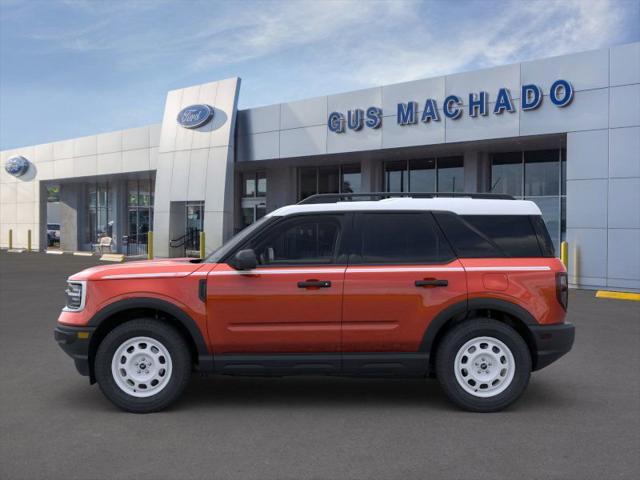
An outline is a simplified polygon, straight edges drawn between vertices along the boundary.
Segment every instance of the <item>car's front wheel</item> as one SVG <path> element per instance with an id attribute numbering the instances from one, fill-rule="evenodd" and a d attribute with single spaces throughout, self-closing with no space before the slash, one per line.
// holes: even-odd
<path id="1" fill-rule="evenodd" d="M 191 358 L 188 346 L 181 333 L 171 326 L 153 319 L 135 319 L 120 325 L 107 334 L 98 347 L 95 359 L 95 371 L 96 379 L 104 395 L 117 406 L 125 410 L 136 413 L 146 413 L 158 411 L 167 407 L 177 399 L 189 381 L 192 367 Z"/>
<path id="2" fill-rule="evenodd" d="M 449 399 L 465 410 L 480 412 L 489 412 L 501 410 L 516 401 L 528 386 L 531 369 L 531 357 L 528 347 L 518 332 L 508 325 L 495 320 L 482 318 L 464 321 L 446 334 L 438 348 L 436 362 L 436 371 L 438 379 Z"/>

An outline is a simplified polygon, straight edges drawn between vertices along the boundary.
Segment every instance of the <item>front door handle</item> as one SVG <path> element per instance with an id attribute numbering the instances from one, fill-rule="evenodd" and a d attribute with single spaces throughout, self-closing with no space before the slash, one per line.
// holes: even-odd
<path id="1" fill-rule="evenodd" d="M 416 280 L 415 282 L 415 286 L 418 287 L 424 287 L 428 288 L 433 287 L 444 287 L 448 286 L 448 280 L 434 279 L 426 279 L 422 280 Z"/>
<path id="2" fill-rule="evenodd" d="M 305 281 L 301 281 L 297 283 L 298 288 L 327 288 L 331 287 L 331 281 L 312 280 L 309 280 Z"/>

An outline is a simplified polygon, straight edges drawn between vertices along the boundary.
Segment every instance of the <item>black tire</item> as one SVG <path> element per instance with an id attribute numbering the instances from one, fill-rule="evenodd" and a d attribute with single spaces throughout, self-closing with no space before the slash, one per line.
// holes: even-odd
<path id="1" fill-rule="evenodd" d="M 190 380 L 192 368 L 192 361 L 188 345 L 180 332 L 168 324 L 150 318 L 141 318 L 132 320 L 118 326 L 108 333 L 99 345 L 95 358 L 95 376 L 102 392 L 111 402 L 123 410 L 135 413 L 148 413 L 155 412 L 165 409 L 179 397 Z M 111 367 L 113 357 L 117 350 L 125 341 L 136 337 L 149 337 L 161 343 L 169 353 L 172 366 L 170 375 L 165 386 L 157 393 L 147 397 L 140 398 L 126 392 L 114 380 Z"/>
<path id="2" fill-rule="evenodd" d="M 517 400 L 525 390 L 529 381 L 532 365 L 530 352 L 525 342 L 518 332 L 508 325 L 491 319 L 480 318 L 465 321 L 455 327 L 444 336 L 437 349 L 436 364 L 436 375 L 447 397 L 458 406 L 465 410 L 476 412 L 492 412 L 502 410 Z M 507 388 L 491 397 L 478 397 L 466 391 L 459 383 L 455 371 L 455 360 L 459 350 L 469 341 L 477 337 L 492 337 L 502 342 L 511 351 L 515 364 L 515 370 L 513 378 Z"/>

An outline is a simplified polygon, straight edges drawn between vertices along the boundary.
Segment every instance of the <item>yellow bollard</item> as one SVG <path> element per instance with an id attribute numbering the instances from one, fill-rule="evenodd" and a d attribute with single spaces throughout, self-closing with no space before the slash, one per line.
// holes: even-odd
<path id="1" fill-rule="evenodd" d="M 154 258 L 153 245 L 153 231 L 149 231 L 148 233 L 147 248 L 147 258 L 150 260 Z"/>
<path id="2" fill-rule="evenodd" d="M 205 235 L 204 231 L 201 231 L 200 234 L 199 238 L 200 256 L 199 258 L 202 259 L 205 257 Z"/>
<path id="3" fill-rule="evenodd" d="M 32 233 L 30 228 L 28 231 L 27 252 L 31 252 L 32 248 Z"/>
<path id="4" fill-rule="evenodd" d="M 9 239 L 8 248 L 9 250 L 13 249 L 13 233 L 12 229 L 9 229 Z"/>
<path id="5" fill-rule="evenodd" d="M 568 268 L 568 244 L 565 240 L 561 242 L 560 251 L 560 258 L 562 263 L 564 264 L 565 268 Z"/>

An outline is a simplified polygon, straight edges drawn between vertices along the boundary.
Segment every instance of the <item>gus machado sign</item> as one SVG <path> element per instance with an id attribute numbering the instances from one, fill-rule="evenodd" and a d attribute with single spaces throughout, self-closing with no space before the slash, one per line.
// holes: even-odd
<path id="1" fill-rule="evenodd" d="M 410 125 L 419 123 L 440 122 L 443 116 L 453 120 L 460 118 L 465 110 L 470 117 L 497 115 L 516 112 L 516 108 L 508 88 L 500 88 L 495 97 L 495 103 L 491 109 L 489 103 L 489 93 L 482 91 L 468 94 L 468 101 L 466 106 L 459 95 L 449 95 L 442 101 L 441 106 L 436 99 L 431 98 L 425 99 L 420 116 L 418 101 L 412 101 L 397 103 L 396 120 L 398 125 Z M 366 110 L 355 109 L 344 112 L 333 112 L 329 114 L 327 124 L 330 131 L 336 133 L 345 133 L 346 129 L 358 131 L 364 128 L 378 129 L 382 126 L 383 111 L 380 107 L 370 106 Z M 572 102 L 574 91 L 571 83 L 560 78 L 552 84 L 548 93 L 549 100 L 556 107 L 562 108 L 567 106 Z M 542 103 L 544 95 L 542 89 L 533 83 L 521 86 L 520 109 L 524 112 L 537 109 Z"/>

